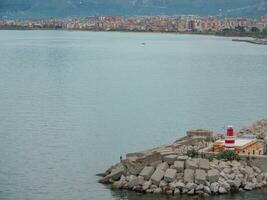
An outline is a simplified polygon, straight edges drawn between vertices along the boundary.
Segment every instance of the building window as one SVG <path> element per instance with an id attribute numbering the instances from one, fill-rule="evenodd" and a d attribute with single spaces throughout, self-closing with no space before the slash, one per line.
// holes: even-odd
<path id="1" fill-rule="evenodd" d="M 255 150 L 253 150 L 253 155 L 255 155 Z"/>

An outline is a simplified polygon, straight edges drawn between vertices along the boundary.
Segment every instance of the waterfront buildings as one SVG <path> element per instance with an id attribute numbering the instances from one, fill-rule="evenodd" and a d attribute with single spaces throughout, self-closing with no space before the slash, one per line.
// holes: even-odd
<path id="1" fill-rule="evenodd" d="M 227 30 L 236 30 L 244 32 L 253 31 L 251 32 L 266 31 L 267 27 L 267 16 L 258 19 L 240 18 L 228 18 L 222 19 L 212 16 L 208 17 L 190 16 L 143 16 L 126 18 L 121 16 L 93 16 L 79 19 L 53 19 L 31 20 L 0 19 L 0 28 L 11 28 L 9 27 L 25 29 L 55 29 L 78 30 L 112 31 L 138 31 L 161 32 L 188 32 L 211 33 L 221 32 Z"/>

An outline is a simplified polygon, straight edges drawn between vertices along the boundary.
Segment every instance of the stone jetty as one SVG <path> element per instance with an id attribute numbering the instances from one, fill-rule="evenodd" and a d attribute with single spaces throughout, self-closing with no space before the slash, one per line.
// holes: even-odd
<path id="1" fill-rule="evenodd" d="M 170 145 L 165 145 L 152 149 L 141 152 L 127 154 L 125 159 L 110 168 L 101 174 L 100 183 L 106 184 L 110 184 L 112 189 L 123 189 L 132 190 L 137 192 L 172 195 L 195 195 L 206 196 L 219 194 L 223 194 L 235 191 L 249 191 L 267 186 L 267 175 L 257 167 L 244 160 L 240 161 L 235 160 L 231 161 L 212 159 L 206 159 L 200 152 L 212 143 L 211 132 L 206 131 L 208 137 L 205 137 L 205 130 L 201 130 L 197 129 L 195 135 L 191 132 L 185 137 L 176 141 Z M 188 157 L 188 151 L 193 149 L 199 153 L 199 157 Z"/>

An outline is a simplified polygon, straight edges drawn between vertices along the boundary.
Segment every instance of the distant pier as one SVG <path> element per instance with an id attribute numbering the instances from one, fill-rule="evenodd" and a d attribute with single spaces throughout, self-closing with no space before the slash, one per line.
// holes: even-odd
<path id="1" fill-rule="evenodd" d="M 232 41 L 239 42 L 245 42 L 254 44 L 263 45 L 267 45 L 267 39 L 232 39 Z"/>

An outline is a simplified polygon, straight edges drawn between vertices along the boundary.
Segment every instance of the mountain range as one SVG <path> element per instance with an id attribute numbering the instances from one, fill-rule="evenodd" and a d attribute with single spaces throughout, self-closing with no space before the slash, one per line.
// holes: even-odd
<path id="1" fill-rule="evenodd" d="M 17 18 L 39 18 L 62 17 L 78 17 L 108 15 L 136 16 L 141 15 L 198 15 L 203 16 L 214 15 L 224 17 L 256 17 L 264 15 L 267 15 L 267 0 L 0 0 L 0 17 Z"/>

